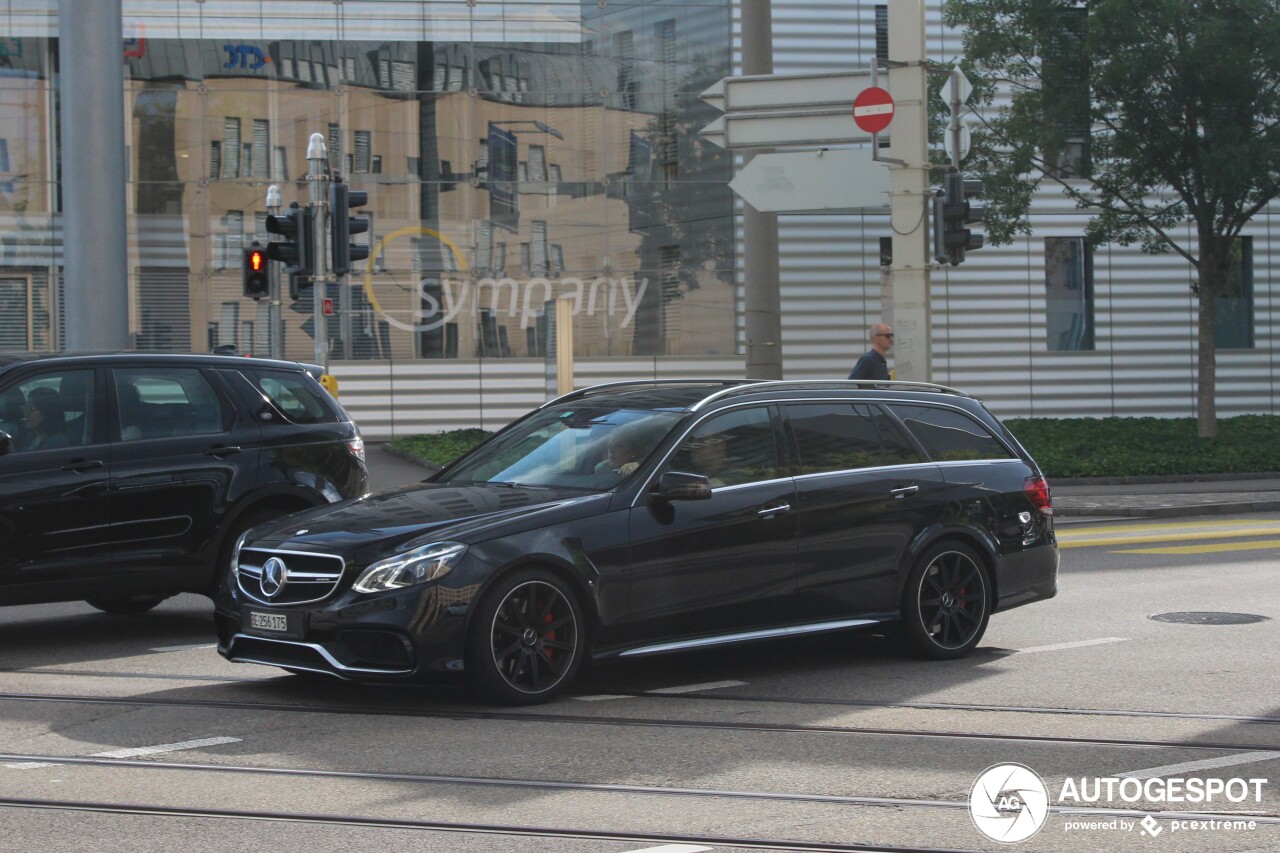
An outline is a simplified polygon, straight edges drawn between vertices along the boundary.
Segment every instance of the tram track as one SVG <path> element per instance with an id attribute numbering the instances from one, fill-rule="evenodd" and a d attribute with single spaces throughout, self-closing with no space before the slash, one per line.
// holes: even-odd
<path id="1" fill-rule="evenodd" d="M 34 754 L 0 753 L 0 763 L 25 763 L 107 768 L 115 770 L 140 770 L 148 772 L 179 772 L 352 782 L 369 782 L 518 790 L 550 793 L 604 794 L 651 797 L 708 798 L 720 801 L 737 801 L 900 809 L 969 810 L 968 799 L 912 798 L 738 790 L 458 775 L 397 773 L 384 771 L 341 770 L 235 764 L 213 764 L 147 759 L 124 759 L 97 757 L 64 757 Z M 1144 817 L 1149 815 L 1158 820 L 1234 820 L 1245 818 L 1263 825 L 1280 825 L 1280 816 L 1254 812 L 1167 811 L 1153 812 L 1144 810 L 1082 806 L 1051 806 L 1048 812 L 1093 817 Z"/>
<path id="2" fill-rule="evenodd" d="M 729 732 L 799 734 L 967 741 L 982 741 L 1139 749 L 1165 749 L 1251 751 L 1276 751 L 1279 747 L 1273 743 L 1261 743 L 1082 737 L 971 731 L 939 731 L 899 728 L 753 722 L 518 712 L 450 710 L 433 711 L 419 709 L 208 700 L 197 700 L 0 693 L 0 702 L 182 708 L 362 716 L 392 716 L 444 720 L 464 720 L 565 725 L 589 725 L 635 728 L 659 728 Z"/>
<path id="3" fill-rule="evenodd" d="M 903 846 L 878 844 L 874 845 L 686 834 L 652 834 L 599 829 L 581 829 L 476 823 L 379 818 L 351 815 L 289 813 L 234 809 L 176 808 L 83 801 L 0 798 L 0 808 L 54 810 L 132 816 L 264 821 L 315 825 L 470 834 L 527 838 L 650 844 L 680 844 L 737 849 L 808 853 L 981 853 L 968 848 Z"/>

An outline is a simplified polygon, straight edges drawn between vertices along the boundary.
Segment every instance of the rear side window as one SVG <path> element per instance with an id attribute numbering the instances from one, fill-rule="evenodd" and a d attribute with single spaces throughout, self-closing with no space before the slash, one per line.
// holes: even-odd
<path id="1" fill-rule="evenodd" d="M 923 461 L 891 419 L 877 408 L 866 404 L 825 403 L 787 405 L 786 409 L 799 454 L 799 475 L 915 463 Z"/>
<path id="2" fill-rule="evenodd" d="M 227 425 L 229 412 L 206 378 L 196 368 L 130 367 L 113 370 L 119 433 L 123 441 L 222 433 Z"/>
<path id="3" fill-rule="evenodd" d="M 954 410 L 923 406 L 895 404 L 890 406 L 935 461 L 953 461 L 1015 458 L 1013 454 L 982 425 L 970 416 Z"/>
<path id="4" fill-rule="evenodd" d="M 241 371 L 254 387 L 262 393 L 292 422 L 301 424 L 330 423 L 339 421 L 338 407 L 332 403 L 327 392 L 305 373 L 280 370 L 258 369 Z"/>

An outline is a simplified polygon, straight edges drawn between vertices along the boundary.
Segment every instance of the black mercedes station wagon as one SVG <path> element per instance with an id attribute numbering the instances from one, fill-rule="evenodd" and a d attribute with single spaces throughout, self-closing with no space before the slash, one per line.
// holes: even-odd
<path id="1" fill-rule="evenodd" d="M 220 653 L 229 659 L 365 681 L 424 681 L 451 673 L 466 675 L 488 698 L 511 705 L 543 702 L 568 687 L 585 657 L 636 656 L 860 627 L 886 632 L 912 653 L 941 659 L 961 657 L 980 641 L 991 613 L 1054 596 L 1059 558 L 1048 486 L 1036 464 L 1009 431 L 975 399 L 943 386 L 902 383 L 689 380 L 605 384 L 561 396 L 513 423 L 418 487 L 384 492 L 257 527 L 236 544 L 215 610 Z"/>
<path id="2" fill-rule="evenodd" d="M 300 510 L 358 496 L 367 489 L 367 471 L 361 434 L 344 409 L 321 387 L 305 364 L 253 358 L 182 354 L 123 353 L 102 355 L 0 354 L 0 605 L 82 600 L 111 613 L 141 613 L 180 591 L 213 594 L 214 584 L 224 578 L 232 546 L 250 526 Z"/>

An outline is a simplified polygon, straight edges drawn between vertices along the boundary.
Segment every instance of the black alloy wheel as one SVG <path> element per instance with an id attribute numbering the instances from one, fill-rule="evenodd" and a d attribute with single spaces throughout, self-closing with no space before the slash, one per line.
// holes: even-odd
<path id="1" fill-rule="evenodd" d="M 955 543 L 940 543 L 923 554 L 909 575 L 902 601 L 902 619 L 897 636 L 908 651 L 931 659 L 955 659 L 968 654 L 978 643 L 985 632 L 990 614 L 991 592 L 983 562 L 969 547 Z"/>
<path id="2" fill-rule="evenodd" d="M 468 645 L 467 669 L 477 687 L 490 698 L 503 704 L 522 705 L 547 701 L 566 687 L 571 681 L 582 661 L 585 640 L 581 610 L 575 596 L 559 578 L 546 570 L 532 569 L 515 573 L 503 579 L 487 594 L 471 628 Z"/>

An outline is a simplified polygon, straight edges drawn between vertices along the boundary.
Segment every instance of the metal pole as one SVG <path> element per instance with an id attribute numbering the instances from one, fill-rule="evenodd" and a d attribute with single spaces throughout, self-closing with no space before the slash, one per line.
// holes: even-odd
<path id="1" fill-rule="evenodd" d="M 310 201 L 315 211 L 313 222 L 314 248 L 313 269 L 313 310 L 315 341 L 314 353 L 315 363 L 319 365 L 328 373 L 329 363 L 327 321 L 324 311 L 324 305 L 327 294 L 327 268 L 328 256 L 326 243 L 327 225 L 325 218 L 327 207 L 327 153 L 323 133 L 313 133 L 310 138 L 307 154 L 309 165 L 308 179 L 310 192 Z"/>
<path id="2" fill-rule="evenodd" d="M 280 263 L 268 263 L 269 295 L 268 330 L 270 358 L 283 359 L 283 333 L 282 300 L 280 273 Z M 281 196 L 278 184 L 267 187 L 266 208 L 269 215 L 278 216 L 281 210 Z M 269 242 L 276 242 L 281 235 L 269 234 Z"/>
<path id="3" fill-rule="evenodd" d="M 64 347 L 69 350 L 122 350 L 130 348 L 128 267 L 126 228 L 126 161 L 123 104 L 122 13 L 121 0 L 58 0 L 60 126 L 63 210 L 62 215 L 65 324 Z"/>
<path id="4" fill-rule="evenodd" d="M 888 4 L 889 58 L 893 64 L 888 73 L 890 92 L 895 105 L 890 151 L 902 165 L 891 167 L 890 184 L 893 266 L 892 322 L 897 336 L 894 349 L 894 379 L 909 381 L 931 381 L 931 330 L 926 206 L 930 198 L 927 140 L 928 127 L 923 0 L 895 0 Z"/>
<path id="5" fill-rule="evenodd" d="M 743 222 L 744 295 L 746 351 L 746 378 L 782 379 L 782 360 L 777 220 L 777 214 L 760 212 L 744 201 Z M 773 74 L 771 11 L 771 0 L 742 0 L 742 69 L 744 75 Z M 752 149 L 744 152 L 744 165 L 756 156 L 772 149 Z"/>

